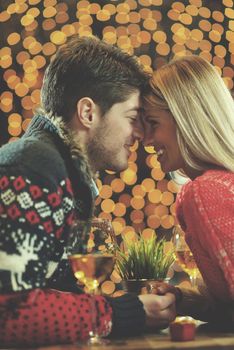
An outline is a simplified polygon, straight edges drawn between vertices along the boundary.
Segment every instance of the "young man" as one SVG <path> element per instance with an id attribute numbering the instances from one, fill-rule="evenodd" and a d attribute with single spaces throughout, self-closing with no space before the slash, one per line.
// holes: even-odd
<path id="1" fill-rule="evenodd" d="M 139 124 L 140 93 L 149 80 L 134 58 L 94 37 L 90 38 L 74 36 L 58 52 L 46 71 L 42 88 L 42 113 L 34 117 L 25 135 L 18 141 L 5 145 L 0 152 L 0 306 L 1 310 L 0 327 L 0 343 L 5 346 L 27 346 L 78 341 L 86 337 L 91 327 L 90 304 L 90 295 L 80 294 L 67 261 L 62 259 L 71 226 L 76 218 L 84 220 L 92 218 L 95 195 L 95 186 L 92 175 L 98 170 L 105 169 L 120 171 L 126 168 L 131 145 L 140 138 L 142 131 Z M 110 332 L 117 335 L 138 334 L 145 326 L 156 328 L 164 327 L 175 317 L 174 294 L 168 293 L 163 296 L 149 295 L 134 296 L 129 294 L 116 298 L 95 297 L 98 314 L 98 332 L 106 334 Z"/>

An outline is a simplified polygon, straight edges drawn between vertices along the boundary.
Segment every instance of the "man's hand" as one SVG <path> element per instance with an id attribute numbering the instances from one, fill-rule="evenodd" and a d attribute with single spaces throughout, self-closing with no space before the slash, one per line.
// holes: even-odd
<path id="1" fill-rule="evenodd" d="M 174 320 L 176 316 L 175 299 L 175 295 L 171 293 L 167 293 L 164 295 L 159 295 L 149 294 L 139 295 L 139 298 L 144 305 L 144 309 L 146 313 L 146 326 L 151 329 L 160 329 L 168 327 L 169 323 Z"/>

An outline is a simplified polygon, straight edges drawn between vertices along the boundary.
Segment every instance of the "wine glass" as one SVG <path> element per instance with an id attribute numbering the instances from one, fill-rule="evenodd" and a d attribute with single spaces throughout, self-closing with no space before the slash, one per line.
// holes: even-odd
<path id="1" fill-rule="evenodd" d="M 194 287 L 197 285 L 197 279 L 200 274 L 199 270 L 196 264 L 194 257 L 187 244 L 185 240 L 185 236 L 184 232 L 179 225 L 176 225 L 173 230 L 172 243 L 173 241 L 174 249 L 174 253 L 176 262 L 180 265 L 185 272 L 189 275 L 191 286 Z"/>
<path id="2" fill-rule="evenodd" d="M 97 313 L 94 295 L 101 294 L 100 289 L 101 284 L 110 276 L 114 268 L 115 260 L 114 256 L 115 236 L 111 223 L 108 220 L 97 218 L 87 221 L 77 220 L 73 226 L 69 238 L 67 246 L 68 256 L 74 275 L 77 279 L 78 283 L 85 291 L 91 295 L 91 303 L 90 307 L 92 324 L 92 328 L 89 334 L 88 344 L 99 345 L 106 344 L 108 340 L 100 338 L 109 334 L 111 330 L 111 325 L 106 325 L 105 334 L 98 334 L 96 323 L 97 323 Z"/>

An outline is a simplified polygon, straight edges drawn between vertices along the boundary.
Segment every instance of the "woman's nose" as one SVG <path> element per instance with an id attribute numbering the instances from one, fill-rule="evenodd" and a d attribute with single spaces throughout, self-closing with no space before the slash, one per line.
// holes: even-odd
<path id="1" fill-rule="evenodd" d="M 145 127 L 144 134 L 144 138 L 142 140 L 143 145 L 146 146 L 152 146 L 154 144 L 154 140 L 151 131 L 146 128 Z"/>

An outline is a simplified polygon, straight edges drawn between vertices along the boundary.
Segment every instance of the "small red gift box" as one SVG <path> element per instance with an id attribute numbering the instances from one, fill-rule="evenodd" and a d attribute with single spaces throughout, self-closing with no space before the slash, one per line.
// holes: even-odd
<path id="1" fill-rule="evenodd" d="M 196 330 L 196 326 L 194 321 L 189 318 L 177 318 L 175 321 L 170 324 L 170 332 L 171 340 L 176 341 L 189 341 L 194 339 Z"/>

